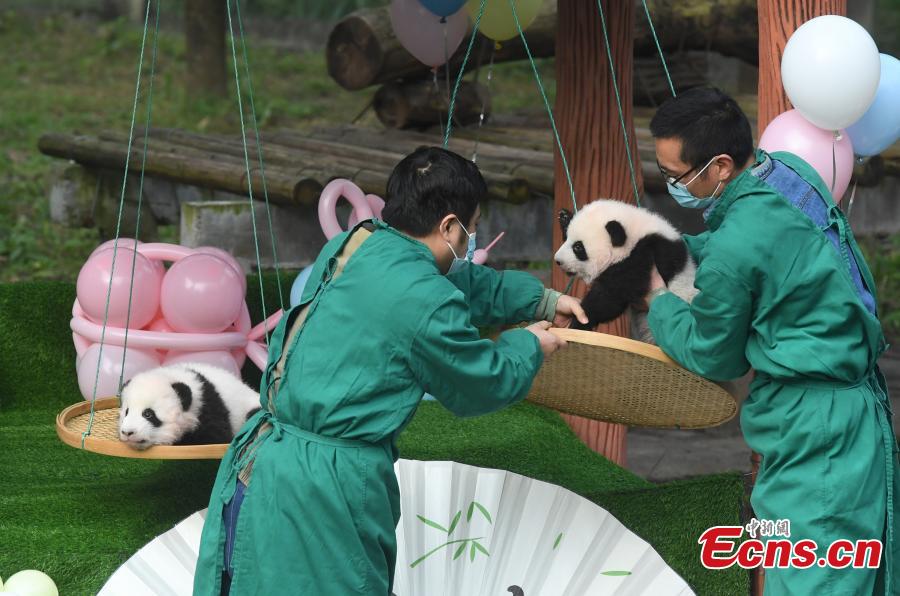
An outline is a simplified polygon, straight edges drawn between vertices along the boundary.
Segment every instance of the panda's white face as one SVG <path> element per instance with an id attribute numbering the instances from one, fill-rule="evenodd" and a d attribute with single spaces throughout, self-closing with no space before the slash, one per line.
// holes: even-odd
<path id="1" fill-rule="evenodd" d="M 183 383 L 175 382 L 166 375 L 152 370 L 135 376 L 122 390 L 119 425 L 119 439 L 135 449 L 145 449 L 153 445 L 171 445 L 182 436 L 191 425 L 196 423 L 196 418 L 189 413 L 191 390 Z M 187 395 L 187 408 L 184 407 L 184 395 Z"/>
<path id="2" fill-rule="evenodd" d="M 622 203 L 615 201 L 599 200 L 586 206 L 573 216 L 566 226 L 561 215 L 561 222 L 564 226 L 565 241 L 555 255 L 556 262 L 568 275 L 576 275 L 589 284 L 599 275 L 613 264 L 626 258 L 633 245 L 622 222 L 616 216 L 621 215 L 619 207 Z"/>

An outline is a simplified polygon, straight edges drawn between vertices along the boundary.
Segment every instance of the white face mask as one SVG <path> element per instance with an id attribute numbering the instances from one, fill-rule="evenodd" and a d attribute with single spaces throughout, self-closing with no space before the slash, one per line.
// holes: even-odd
<path id="1" fill-rule="evenodd" d="M 448 274 L 457 271 L 467 263 L 472 261 L 476 247 L 476 233 L 474 232 L 470 234 L 460 220 L 457 218 L 459 224 L 468 237 L 468 241 L 466 253 L 464 258 L 460 258 L 455 251 L 452 245 L 448 241 L 447 244 L 454 256 L 454 258 L 448 271 Z"/>

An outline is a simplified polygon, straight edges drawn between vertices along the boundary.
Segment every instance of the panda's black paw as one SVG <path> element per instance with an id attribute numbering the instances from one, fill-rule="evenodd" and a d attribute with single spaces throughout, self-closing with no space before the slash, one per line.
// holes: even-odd
<path id="1" fill-rule="evenodd" d="M 596 325 L 589 322 L 588 324 L 584 324 L 577 320 L 578 319 L 573 318 L 569 326 L 570 329 L 583 330 L 592 330 Z"/>

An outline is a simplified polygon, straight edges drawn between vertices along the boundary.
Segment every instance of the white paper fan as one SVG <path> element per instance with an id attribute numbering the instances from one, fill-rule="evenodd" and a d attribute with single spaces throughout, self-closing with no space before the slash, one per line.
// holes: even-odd
<path id="1" fill-rule="evenodd" d="M 396 467 L 400 483 L 402 517 L 397 531 L 398 553 L 394 591 L 398 596 L 443 595 L 525 596 L 644 595 L 688 595 L 694 592 L 663 560 L 649 544 L 631 532 L 603 508 L 563 488 L 501 470 L 474 467 L 453 462 L 399 460 Z"/>
<path id="2" fill-rule="evenodd" d="M 632 533 L 606 510 L 566 489 L 509 472 L 449 462 L 399 460 L 395 466 L 400 485 L 402 516 L 397 530 L 398 552 L 394 590 L 396 596 L 508 596 L 654 595 L 693 595 L 693 591 L 646 542 Z M 102 596 L 190 596 L 193 588 L 193 579 L 206 510 L 202 509 L 143 547 L 113 574 L 98 595 Z"/>
<path id="3" fill-rule="evenodd" d="M 143 547 L 114 573 L 100 591 L 98 596 L 188 596 L 193 592 L 193 581 L 199 550 L 201 534 L 207 510 L 205 509 L 190 516 L 179 523 L 172 529 L 154 539 Z"/>

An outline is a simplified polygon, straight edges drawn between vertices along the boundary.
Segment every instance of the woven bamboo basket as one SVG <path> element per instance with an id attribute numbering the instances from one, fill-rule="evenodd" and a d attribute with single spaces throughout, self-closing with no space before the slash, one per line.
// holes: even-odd
<path id="1" fill-rule="evenodd" d="M 135 450 L 118 439 L 119 399 L 114 397 L 96 399 L 95 403 L 93 424 L 91 430 L 82 443 L 82 435 L 89 427 L 91 406 L 87 401 L 78 403 L 67 408 L 58 414 L 56 421 L 57 434 L 63 442 L 73 447 L 105 455 L 129 458 L 152 459 L 221 459 L 227 449 L 227 444 L 169 446 L 153 446 L 145 450 Z"/>
<path id="2" fill-rule="evenodd" d="M 564 413 L 631 426 L 692 429 L 721 425 L 737 414 L 737 403 L 730 393 L 715 383 L 691 373 L 674 362 L 656 346 L 625 338 L 595 332 L 567 329 L 551 329 L 554 333 L 568 342 L 568 347 L 548 358 L 534 382 L 528 400 Z"/>

